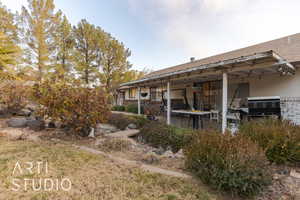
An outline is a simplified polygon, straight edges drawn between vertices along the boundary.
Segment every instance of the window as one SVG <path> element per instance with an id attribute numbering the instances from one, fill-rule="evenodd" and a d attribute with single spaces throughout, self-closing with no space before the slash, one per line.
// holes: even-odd
<path id="1" fill-rule="evenodd" d="M 156 101 L 157 99 L 157 88 L 150 88 L 150 95 L 151 101 Z"/>
<path id="2" fill-rule="evenodd" d="M 136 98 L 136 88 L 130 88 L 129 91 L 129 98 Z"/>

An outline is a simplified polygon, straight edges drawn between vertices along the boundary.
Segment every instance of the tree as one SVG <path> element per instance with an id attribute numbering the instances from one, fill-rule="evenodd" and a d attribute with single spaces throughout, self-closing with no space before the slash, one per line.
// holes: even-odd
<path id="1" fill-rule="evenodd" d="M 74 51 L 74 40 L 72 31 L 72 27 L 68 20 L 66 16 L 65 15 L 62 17 L 60 17 L 58 22 L 57 29 L 55 32 L 56 55 L 56 62 L 54 70 L 55 71 L 54 73 L 58 78 L 63 79 L 70 74 L 72 67 L 72 58 Z"/>
<path id="2" fill-rule="evenodd" d="M 144 77 L 145 75 L 149 73 L 149 70 L 145 69 L 141 70 L 143 71 L 133 70 L 129 70 L 125 72 L 123 78 L 122 77 L 121 83 L 129 82 L 132 81 L 137 80 Z"/>
<path id="3" fill-rule="evenodd" d="M 12 13 L 4 6 L 3 6 L 0 1 L 0 32 L 1 32 L 11 39 L 15 41 L 18 41 L 18 27 L 16 21 L 16 15 Z"/>
<path id="4" fill-rule="evenodd" d="M 75 47 L 76 51 L 74 56 L 76 64 L 75 69 L 79 76 L 85 83 L 87 85 L 96 81 L 97 77 L 97 69 L 98 67 L 97 62 L 99 59 L 100 54 L 99 53 L 99 41 L 102 37 L 102 32 L 93 25 L 89 23 L 83 19 L 78 24 L 78 25 L 73 27 L 73 31 L 75 40 Z"/>
<path id="5" fill-rule="evenodd" d="M 119 85 L 122 81 L 124 74 L 130 69 L 131 65 L 128 60 L 128 58 L 131 54 L 130 50 L 126 48 L 125 47 L 123 43 L 121 43 L 117 40 L 109 35 L 108 35 L 104 41 L 104 45 L 101 45 L 102 49 L 101 55 L 102 54 L 100 62 L 101 67 L 100 78 L 101 83 L 104 84 L 105 87 L 108 93 L 112 95 L 115 90 Z"/>
<path id="6" fill-rule="evenodd" d="M 57 22 L 58 17 L 59 13 L 55 13 L 54 10 L 55 6 L 54 5 L 53 0 L 28 0 L 28 10 L 23 5 L 21 17 L 22 21 L 22 29 L 21 31 L 23 34 L 24 43 L 28 49 L 31 56 L 32 63 L 38 71 L 37 80 L 40 81 L 44 78 L 45 72 L 49 72 L 51 68 L 51 57 L 53 56 L 55 43 L 53 34 L 55 33 Z"/>
<path id="7" fill-rule="evenodd" d="M 13 65 L 16 64 L 16 58 L 19 52 L 20 52 L 19 49 L 9 37 L 4 34 L 5 33 L 0 32 L 0 79 L 11 78 L 14 76 L 13 69 Z"/>

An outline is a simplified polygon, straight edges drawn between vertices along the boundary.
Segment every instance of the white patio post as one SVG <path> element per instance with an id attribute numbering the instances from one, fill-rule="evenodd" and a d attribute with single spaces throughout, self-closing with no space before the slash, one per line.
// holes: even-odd
<path id="1" fill-rule="evenodd" d="M 140 92 L 141 94 L 141 89 L 142 88 L 138 87 L 138 115 L 141 115 L 141 95 Z"/>
<path id="2" fill-rule="evenodd" d="M 223 87 L 222 92 L 223 90 L 223 94 L 222 97 L 223 95 L 222 106 L 223 104 L 222 113 L 222 133 L 225 133 L 227 126 L 227 109 L 228 111 L 227 105 L 228 107 L 227 103 L 228 89 L 228 76 L 226 72 L 224 72 L 223 75 Z"/>
<path id="3" fill-rule="evenodd" d="M 170 125 L 171 123 L 171 105 L 170 90 L 170 81 L 168 81 L 167 84 L 167 124 Z"/>

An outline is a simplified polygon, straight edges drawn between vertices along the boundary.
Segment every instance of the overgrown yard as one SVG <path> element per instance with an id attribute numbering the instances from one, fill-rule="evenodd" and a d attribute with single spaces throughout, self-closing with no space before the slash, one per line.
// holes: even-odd
<path id="1" fill-rule="evenodd" d="M 130 168 L 111 161 L 103 157 L 80 151 L 68 145 L 48 142 L 33 143 L 28 141 L 8 141 L 5 137 L 0 137 L 0 199 L 65 199 L 70 199 L 74 200 L 79 199 L 138 199 L 182 199 L 186 200 L 191 199 L 217 199 L 212 195 L 202 186 L 198 183 L 192 180 L 186 180 L 155 174 L 147 173 L 136 168 Z M 25 187 L 24 179 L 35 179 L 37 184 L 39 184 L 39 179 L 45 180 L 47 178 L 60 181 L 64 178 L 68 178 L 72 183 L 72 187 L 70 191 L 63 191 L 60 186 L 59 190 L 47 191 L 33 191 L 30 182 L 27 186 L 28 191 L 24 191 Z M 26 162 L 32 162 L 36 163 L 38 161 L 48 164 L 48 172 L 42 171 L 39 175 L 37 165 L 34 166 L 32 175 L 24 169 Z M 16 188 L 12 183 L 13 179 L 18 179 L 19 191 L 11 191 Z M 13 171 L 18 162 L 22 168 L 23 174 L 18 170 Z"/>

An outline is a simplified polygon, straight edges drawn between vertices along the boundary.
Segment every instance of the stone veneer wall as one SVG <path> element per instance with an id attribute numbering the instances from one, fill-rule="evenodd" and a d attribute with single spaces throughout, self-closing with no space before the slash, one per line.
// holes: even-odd
<path id="1" fill-rule="evenodd" d="M 289 120 L 293 122 L 298 125 L 300 125 L 300 97 L 281 97 L 281 111 L 282 119 Z"/>

